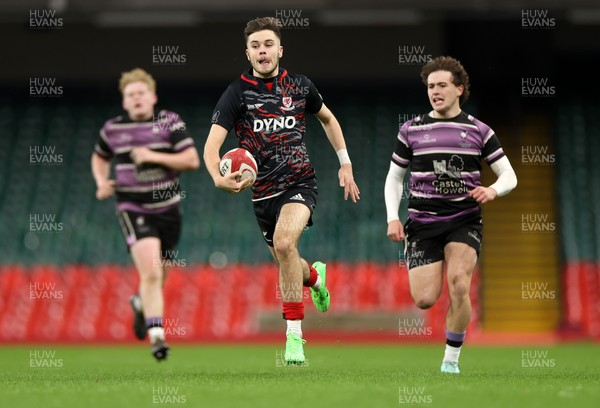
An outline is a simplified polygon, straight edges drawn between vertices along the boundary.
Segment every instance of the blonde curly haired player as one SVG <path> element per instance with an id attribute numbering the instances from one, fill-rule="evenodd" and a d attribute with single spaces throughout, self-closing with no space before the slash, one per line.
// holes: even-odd
<path id="1" fill-rule="evenodd" d="M 168 265 L 174 255 L 174 249 L 179 239 L 181 224 L 179 174 L 183 171 L 196 170 L 200 165 L 198 153 L 182 119 L 176 113 L 165 110 L 154 110 L 158 99 L 156 93 L 156 82 L 150 74 L 139 68 L 122 73 L 119 83 L 125 114 L 108 120 L 102 128 L 91 161 L 92 172 L 97 185 L 96 198 L 104 200 L 116 194 L 118 220 L 130 253 L 140 277 L 139 293 L 129 299 L 134 312 L 134 333 L 142 341 L 148 333 L 152 354 L 159 361 L 167 358 L 170 350 L 165 338 L 163 323 L 164 300 L 162 286 L 166 277 Z M 110 180 L 111 162 L 115 160 L 115 180 Z"/>

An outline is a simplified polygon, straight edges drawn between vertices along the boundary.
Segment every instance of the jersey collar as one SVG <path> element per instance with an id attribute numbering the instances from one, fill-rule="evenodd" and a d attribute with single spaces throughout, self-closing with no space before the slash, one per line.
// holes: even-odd
<path id="1" fill-rule="evenodd" d="M 261 88 L 267 89 L 263 81 L 256 77 L 252 75 L 252 69 L 250 69 L 242 73 L 240 77 L 242 80 L 255 86 Z M 283 78 L 285 78 L 288 74 L 287 70 L 280 67 L 278 75 L 274 79 L 274 83 L 273 87 L 278 86 Z"/>

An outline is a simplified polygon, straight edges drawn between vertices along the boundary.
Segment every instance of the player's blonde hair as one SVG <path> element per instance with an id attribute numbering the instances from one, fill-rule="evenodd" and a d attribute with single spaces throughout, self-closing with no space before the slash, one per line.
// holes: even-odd
<path id="1" fill-rule="evenodd" d="M 147 72 L 140 68 L 135 68 L 134 70 L 128 71 L 122 73 L 119 82 L 119 91 L 123 94 L 125 87 L 131 83 L 136 82 L 142 82 L 147 84 L 151 92 L 156 93 L 156 82 L 152 76 Z"/>

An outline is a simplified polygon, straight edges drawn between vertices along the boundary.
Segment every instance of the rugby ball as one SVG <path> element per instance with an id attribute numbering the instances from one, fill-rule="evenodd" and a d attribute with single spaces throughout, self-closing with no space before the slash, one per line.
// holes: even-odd
<path id="1" fill-rule="evenodd" d="M 243 175 L 236 181 L 241 181 L 251 177 L 252 181 L 252 185 L 256 180 L 258 169 L 257 164 L 254 158 L 250 152 L 242 148 L 236 148 L 229 151 L 223 155 L 219 166 L 220 174 L 224 176 L 240 171 Z"/>

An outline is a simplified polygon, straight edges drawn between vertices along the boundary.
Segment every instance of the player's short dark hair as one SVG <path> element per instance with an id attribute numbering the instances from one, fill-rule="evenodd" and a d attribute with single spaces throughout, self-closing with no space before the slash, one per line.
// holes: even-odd
<path id="1" fill-rule="evenodd" d="M 264 30 L 270 30 L 274 32 L 281 42 L 281 32 L 280 27 L 281 25 L 278 19 L 273 17 L 264 17 L 260 18 L 256 18 L 248 22 L 244 30 L 245 43 L 250 35 L 256 32 Z"/>
<path id="2" fill-rule="evenodd" d="M 452 82 L 456 87 L 461 85 L 465 88 L 459 99 L 461 105 L 468 100 L 470 93 L 470 82 L 468 74 L 459 60 L 449 56 L 440 56 L 431 60 L 422 67 L 421 76 L 423 83 L 427 86 L 427 80 L 429 75 L 433 72 L 442 70 L 443 71 L 449 71 L 452 75 Z"/>

